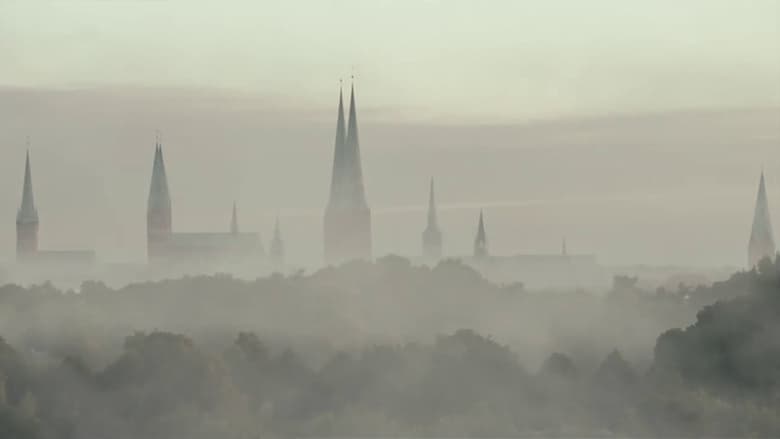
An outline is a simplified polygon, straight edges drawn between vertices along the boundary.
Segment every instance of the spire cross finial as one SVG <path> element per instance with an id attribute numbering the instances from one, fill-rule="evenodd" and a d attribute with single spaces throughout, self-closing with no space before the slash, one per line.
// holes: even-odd
<path id="1" fill-rule="evenodd" d="M 30 137 L 28 134 L 26 137 L 25 145 L 26 143 L 26 148 L 28 151 L 29 153 L 30 145 Z"/>

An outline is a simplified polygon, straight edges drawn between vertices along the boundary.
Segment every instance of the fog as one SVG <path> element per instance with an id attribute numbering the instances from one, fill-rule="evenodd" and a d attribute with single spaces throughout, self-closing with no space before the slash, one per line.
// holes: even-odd
<path id="1" fill-rule="evenodd" d="M 433 267 L 415 267 L 401 257 L 385 257 L 373 263 L 356 262 L 306 275 L 274 276 L 246 282 L 225 275 L 193 277 L 132 285 L 115 290 L 91 281 L 74 291 L 60 291 L 49 285 L 0 287 L 0 370 L 4 378 L 0 400 L 0 426 L 15 437 L 209 437 L 306 436 L 414 434 L 427 437 L 521 435 L 553 437 L 577 435 L 626 436 L 775 436 L 780 430 L 776 415 L 779 352 L 777 323 L 780 261 L 764 260 L 759 270 L 739 273 L 708 288 L 649 291 L 636 287 L 636 279 L 619 276 L 602 296 L 580 291 L 533 293 L 516 284 L 499 287 L 458 261 L 444 261 Z"/>
<path id="2" fill-rule="evenodd" d="M 484 208 L 493 254 L 556 253 L 565 235 L 573 252 L 597 254 L 604 264 L 632 264 L 742 266 L 758 175 L 763 165 L 770 195 L 780 193 L 780 183 L 771 165 L 779 159 L 780 109 L 676 112 L 542 121 L 511 124 L 439 124 L 397 121 L 382 109 L 360 104 L 372 94 L 371 84 L 357 83 L 357 93 L 361 127 L 361 148 L 368 201 L 374 212 L 375 255 L 394 253 L 412 257 L 419 254 L 419 235 L 424 226 L 428 179 L 436 177 L 445 255 L 469 255 L 479 208 Z M 20 200 L 26 138 L 29 134 L 36 202 L 41 216 L 41 245 L 48 248 L 95 247 L 99 259 L 112 262 L 144 261 L 145 206 L 149 185 L 156 128 L 162 131 L 176 231 L 227 231 L 232 203 L 237 201 L 241 229 L 260 232 L 264 242 L 270 238 L 275 214 L 280 216 L 291 262 L 314 266 L 322 260 L 321 227 L 332 157 L 337 87 L 322 92 L 333 98 L 332 106 L 313 106 L 287 98 L 202 89 L 109 88 L 64 91 L 5 87 L 0 94 L 0 117 L 5 122 L 0 139 L 6 147 L 0 150 L 0 203 L 11 219 Z M 3 259 L 12 260 L 14 229 L 10 225 L 0 230 Z M 777 203 L 769 203 L 774 217 L 780 217 Z"/>
<path id="3" fill-rule="evenodd" d="M 177 231 L 225 231 L 233 200 L 238 203 L 242 228 L 269 236 L 275 215 L 280 215 L 292 261 L 314 268 L 321 260 L 321 214 L 326 202 L 339 79 L 356 78 L 364 173 L 369 203 L 374 210 L 375 254 L 418 255 L 428 178 L 438 182 L 446 254 L 469 254 L 478 208 L 484 208 L 494 254 L 556 252 L 564 235 L 576 252 L 596 254 L 603 263 L 741 267 L 757 173 L 765 167 L 769 196 L 780 192 L 780 182 L 775 176 L 780 128 L 780 32 L 776 0 L 737 5 L 730 1 L 692 0 L 671 3 L 631 4 L 616 0 L 601 0 L 587 6 L 572 2 L 374 2 L 351 0 L 211 4 L 207 2 L 4 2 L 0 7 L 0 53 L 5 61 L 0 77 L 0 205 L 9 219 L 18 205 L 26 141 L 29 135 L 43 246 L 50 248 L 94 247 L 103 262 L 143 262 L 143 219 L 156 129 L 161 131 L 166 153 Z M 13 227 L 0 228 L 0 260 L 12 260 Z"/>
<path id="4" fill-rule="evenodd" d="M 293 1 L 285 2 L 0 2 L 0 219 L 0 359 L 0 439 L 392 437 L 780 437 L 780 263 L 770 218 L 780 216 L 780 1 L 687 0 L 678 2 L 572 1 Z M 342 88 L 349 122 L 336 118 Z"/>

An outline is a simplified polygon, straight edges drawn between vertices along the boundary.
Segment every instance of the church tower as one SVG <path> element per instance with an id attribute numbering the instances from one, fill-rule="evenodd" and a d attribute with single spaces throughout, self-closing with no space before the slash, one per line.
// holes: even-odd
<path id="1" fill-rule="evenodd" d="M 482 209 L 480 213 L 477 232 L 474 243 L 474 248 L 473 253 L 474 257 L 479 259 L 484 258 L 488 256 L 488 248 Z"/>
<path id="2" fill-rule="evenodd" d="M 433 178 L 431 178 L 430 185 L 427 221 L 427 225 L 422 234 L 422 245 L 423 255 L 425 259 L 433 261 L 438 260 L 442 254 L 442 234 L 439 228 L 435 201 L 434 184 Z"/>
<path id="3" fill-rule="evenodd" d="M 236 203 L 234 202 L 233 204 L 231 220 L 230 227 L 230 233 L 233 235 L 237 235 L 239 232 Z"/>
<path id="4" fill-rule="evenodd" d="M 38 213 L 34 203 L 31 172 L 30 159 L 28 149 L 26 158 L 22 197 L 21 205 L 17 213 L 16 222 L 16 231 L 17 239 L 16 250 L 17 260 L 22 261 L 34 255 L 38 250 L 38 236 L 39 222 Z"/>
<path id="5" fill-rule="evenodd" d="M 270 247 L 270 255 L 271 261 L 275 266 L 279 266 L 284 265 L 285 256 L 285 252 L 284 245 L 281 234 L 280 225 L 278 215 L 276 219 L 273 237 Z"/>
<path id="6" fill-rule="evenodd" d="M 150 262 L 165 260 L 165 245 L 172 232 L 172 210 L 161 144 L 157 141 L 155 147 L 155 151 L 147 210 L 147 255 Z"/>
<path id="7" fill-rule="evenodd" d="M 366 200 L 362 171 L 355 100 L 354 83 L 351 89 L 348 125 L 345 130 L 342 93 L 340 89 L 331 184 L 329 201 L 324 214 L 324 254 L 326 263 L 332 264 L 357 259 L 372 259 L 371 212 Z"/>
<path id="8" fill-rule="evenodd" d="M 755 207 L 752 228 L 748 248 L 748 263 L 750 268 L 754 267 L 765 257 L 774 258 L 776 249 L 774 241 L 763 172 L 761 174 Z"/>

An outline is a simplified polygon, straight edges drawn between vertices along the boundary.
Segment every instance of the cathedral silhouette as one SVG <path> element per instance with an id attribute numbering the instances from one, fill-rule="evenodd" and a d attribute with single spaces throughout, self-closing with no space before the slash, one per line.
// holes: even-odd
<path id="1" fill-rule="evenodd" d="M 233 203 L 229 226 L 225 232 L 180 232 L 174 230 L 173 209 L 163 154 L 163 147 L 158 137 L 155 143 L 146 219 L 147 233 L 147 261 L 150 266 L 166 266 L 184 264 L 193 267 L 205 267 L 218 263 L 262 264 L 279 267 L 287 263 L 278 215 L 267 256 L 259 233 L 240 231 L 237 206 Z M 343 92 L 339 89 L 330 189 L 323 217 L 323 259 L 326 264 L 337 264 L 355 259 L 372 260 L 372 213 L 367 201 L 361 157 L 354 81 L 350 86 L 348 111 L 345 119 Z M 546 272 L 552 273 L 571 272 L 573 277 L 593 276 L 598 266 L 594 255 L 568 255 L 564 242 L 561 254 L 493 256 L 489 252 L 484 213 L 480 210 L 473 245 L 473 254 L 461 258 L 495 279 L 501 280 L 504 272 L 509 281 L 521 275 L 526 278 Z M 39 250 L 39 216 L 34 200 L 30 154 L 28 148 L 25 163 L 21 202 L 16 217 L 16 260 L 22 264 L 93 264 L 96 260 L 94 250 Z M 774 256 L 776 251 L 769 211 L 765 179 L 761 172 L 748 248 L 748 267 L 754 267 L 762 258 Z M 433 265 L 444 256 L 442 231 L 439 222 L 433 177 L 431 177 L 428 196 L 427 221 L 421 235 L 421 254 L 414 259 Z"/>

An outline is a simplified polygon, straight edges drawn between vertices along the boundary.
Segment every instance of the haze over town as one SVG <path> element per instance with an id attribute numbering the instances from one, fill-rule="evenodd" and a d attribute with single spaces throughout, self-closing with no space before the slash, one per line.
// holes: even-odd
<path id="1" fill-rule="evenodd" d="M 294 0 L 282 2 L 120 1 L 0 1 L 0 439 L 213 439 L 361 437 L 780 437 L 780 260 L 772 218 L 780 219 L 780 0 L 583 1 L 476 0 Z"/>
<path id="2" fill-rule="evenodd" d="M 374 215 L 374 254 L 416 255 L 425 218 L 428 179 L 435 176 L 446 254 L 469 254 L 479 208 L 484 208 L 493 253 L 557 253 L 564 235 L 572 249 L 595 254 L 606 264 L 743 265 L 758 175 L 765 168 L 769 198 L 780 192 L 777 143 L 780 136 L 780 38 L 777 3 L 689 2 L 632 5 L 604 0 L 587 6 L 572 2 L 495 2 L 477 7 L 472 2 L 291 2 L 257 5 L 165 2 L 7 3 L 0 5 L 0 48 L 6 60 L 0 79 L 0 143 L 0 206 L 5 206 L 9 226 L 0 230 L 0 252 L 5 260 L 13 259 L 13 217 L 19 201 L 26 137 L 30 137 L 37 201 L 43 219 L 42 238 L 53 247 L 93 246 L 103 261 L 144 261 L 144 216 L 155 130 L 161 130 L 178 230 L 225 230 L 236 200 L 243 228 L 259 231 L 264 242 L 271 237 L 274 216 L 280 216 L 290 257 L 308 265 L 321 259 L 321 216 L 327 197 L 338 81 L 356 75 L 365 186 Z M 769 202 L 774 217 L 780 217 L 777 203 Z M 403 21 L 404 32 L 391 32 Z"/>

